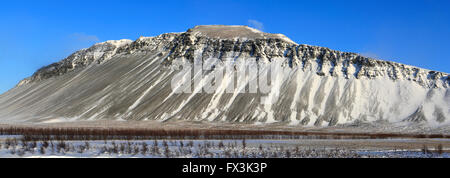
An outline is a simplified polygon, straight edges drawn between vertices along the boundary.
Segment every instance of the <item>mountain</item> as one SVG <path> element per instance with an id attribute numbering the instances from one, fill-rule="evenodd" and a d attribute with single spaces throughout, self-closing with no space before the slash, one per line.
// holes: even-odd
<path id="1" fill-rule="evenodd" d="M 63 60 L 40 69 L 30 77 L 23 80 L 14 88 L 0 96 L 0 123 L 19 123 L 23 122 L 44 123 L 93 120 L 148 120 L 171 121 L 183 120 L 221 123 L 274 124 L 303 127 L 308 126 L 332 126 L 346 124 L 385 122 L 390 123 L 423 124 L 431 127 L 448 125 L 450 118 L 450 81 L 449 74 L 388 61 L 378 60 L 347 52 L 342 52 L 326 48 L 295 43 L 284 35 L 266 33 L 244 26 L 233 26 L 212 25 L 208 26 L 197 26 L 182 33 L 168 33 L 153 37 L 141 37 L 135 41 L 128 40 L 108 41 L 76 52 Z M 182 70 L 187 66 L 195 66 L 196 62 L 208 63 L 209 59 L 218 59 L 209 70 L 198 73 Z M 269 90 L 250 92 L 251 84 L 261 76 L 266 76 L 272 79 L 268 84 Z M 211 79 L 217 88 L 211 92 L 206 92 L 202 89 L 215 72 L 226 68 L 223 80 Z M 191 87 L 191 92 L 180 93 L 177 89 Z M 256 72 L 244 72 L 250 68 L 257 69 Z"/>

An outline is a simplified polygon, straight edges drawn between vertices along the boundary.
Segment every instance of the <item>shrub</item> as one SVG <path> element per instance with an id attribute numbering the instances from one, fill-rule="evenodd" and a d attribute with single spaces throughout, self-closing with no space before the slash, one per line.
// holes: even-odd
<path id="1" fill-rule="evenodd" d="M 148 146 L 146 142 L 144 142 L 142 143 L 141 154 L 145 156 L 146 155 L 148 150 Z"/>
<path id="2" fill-rule="evenodd" d="M 44 146 L 41 146 L 39 150 L 39 153 L 43 155 L 46 153 L 45 148 Z"/>
<path id="3" fill-rule="evenodd" d="M 443 145 L 441 144 L 439 144 L 436 149 L 439 155 L 442 155 L 443 153 Z"/>

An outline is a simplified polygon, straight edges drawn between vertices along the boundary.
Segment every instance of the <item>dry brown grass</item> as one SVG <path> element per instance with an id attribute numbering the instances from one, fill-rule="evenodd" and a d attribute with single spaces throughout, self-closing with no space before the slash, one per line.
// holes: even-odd
<path id="1" fill-rule="evenodd" d="M 218 129 L 172 129 L 168 130 L 162 129 L 152 129 L 138 128 L 134 129 L 130 128 L 43 128 L 21 127 L 10 127 L 6 128 L 0 128 L 0 135 L 23 135 L 25 140 L 29 141 L 36 140 L 110 140 L 114 139 L 129 140 L 156 139 L 306 139 L 304 138 L 312 139 L 376 139 L 399 138 L 450 138 L 450 135 L 438 134 L 410 134 L 388 133 L 338 133 L 318 132 L 282 131 L 258 130 L 234 130 L 226 129 L 222 130 Z"/>

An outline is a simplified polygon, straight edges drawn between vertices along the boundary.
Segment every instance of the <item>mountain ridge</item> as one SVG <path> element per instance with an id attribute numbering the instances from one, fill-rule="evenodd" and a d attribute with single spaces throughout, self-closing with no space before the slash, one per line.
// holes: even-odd
<path id="1" fill-rule="evenodd" d="M 358 54 L 350 52 L 343 52 L 323 47 L 302 44 L 298 45 L 283 35 L 264 33 L 246 26 L 224 26 L 220 25 L 206 26 L 202 25 L 190 29 L 186 32 L 180 33 L 168 33 L 159 35 L 155 37 L 142 37 L 134 41 L 126 39 L 118 40 L 112 40 L 96 44 L 89 48 L 83 49 L 74 53 L 61 61 L 45 66 L 37 71 L 30 77 L 19 82 L 17 86 L 64 74 L 79 67 L 83 67 L 95 63 L 101 63 L 115 55 L 119 55 L 122 53 L 131 53 L 135 50 L 140 50 L 145 49 L 145 46 L 158 45 L 155 41 L 166 40 L 172 49 L 171 53 L 175 52 L 175 54 L 167 57 L 169 62 L 175 58 L 186 57 L 192 61 L 192 48 L 186 49 L 177 48 L 179 43 L 184 43 L 195 48 L 198 41 L 220 40 L 224 45 L 221 52 L 226 52 L 238 50 L 250 52 L 254 51 L 253 55 L 247 57 L 265 58 L 269 60 L 275 57 L 288 57 L 292 59 L 289 65 L 309 65 L 311 61 L 307 60 L 316 58 L 321 59 L 326 62 L 334 63 L 334 65 L 339 62 L 346 62 L 359 65 L 354 74 L 358 78 L 365 76 L 369 79 L 380 75 L 378 71 L 374 71 L 372 67 L 378 64 L 394 68 L 386 74 L 392 79 L 405 78 L 417 82 L 421 85 L 427 87 L 441 87 L 448 88 L 450 84 L 449 74 L 445 73 L 385 60 L 380 60 L 362 56 Z M 252 36 L 253 39 L 249 39 L 244 36 L 237 35 L 229 35 L 224 39 L 216 37 L 221 35 L 214 35 L 215 31 L 220 31 L 224 29 L 220 27 L 237 28 L 241 30 L 245 30 L 244 34 L 247 35 L 250 33 L 261 34 L 260 38 Z M 265 43 L 273 46 L 281 45 L 283 50 L 276 51 L 269 54 L 256 50 L 262 50 L 257 48 Z M 331 71 L 317 71 L 319 75 L 336 75 L 337 71 L 329 69 Z M 351 58 L 350 61 L 336 60 L 336 58 Z M 221 44 L 215 43 L 213 47 L 216 51 Z M 441 84 L 434 82 L 442 79 Z M 342 71 L 348 70 L 343 66 Z M 350 75 L 345 72 L 342 75 Z M 397 71 L 402 75 L 396 75 Z M 206 27 L 212 27 L 212 30 Z"/>

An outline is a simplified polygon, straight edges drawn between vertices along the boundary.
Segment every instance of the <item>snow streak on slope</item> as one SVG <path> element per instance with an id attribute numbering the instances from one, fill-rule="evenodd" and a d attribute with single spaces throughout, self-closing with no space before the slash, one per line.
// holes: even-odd
<path id="1" fill-rule="evenodd" d="M 303 126 L 328 126 L 356 122 L 376 122 L 380 121 L 399 122 L 426 123 L 431 126 L 448 125 L 450 116 L 450 80 L 448 74 L 418 68 L 393 62 L 376 60 L 360 56 L 356 54 L 336 51 L 326 48 L 295 44 L 285 36 L 264 33 L 243 26 L 199 26 L 184 33 L 175 33 L 165 34 L 155 37 L 142 37 L 133 42 L 126 40 L 105 42 L 80 51 L 58 63 L 53 64 L 38 71 L 31 77 L 22 81 L 17 87 L 0 96 L 0 122 L 49 122 L 106 119 L 111 120 L 197 120 L 215 122 L 258 123 L 280 123 Z M 213 77 L 213 72 L 195 73 L 179 75 L 179 65 L 193 65 L 193 61 L 207 61 L 211 58 L 216 58 L 223 62 L 216 64 L 215 69 L 228 69 L 222 81 L 218 82 L 216 90 L 207 94 L 203 88 Z M 269 68 L 273 63 L 280 67 L 270 73 L 276 80 L 270 84 L 268 92 L 248 92 L 256 78 L 267 75 Z M 171 83 L 176 75 L 194 83 L 199 82 L 189 93 L 175 92 Z M 236 78 L 247 60 L 254 60 L 258 65 L 245 67 L 258 67 L 258 73 L 247 73 L 244 78 Z"/>

